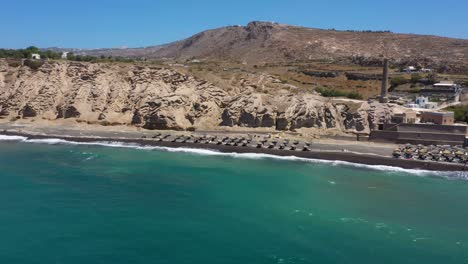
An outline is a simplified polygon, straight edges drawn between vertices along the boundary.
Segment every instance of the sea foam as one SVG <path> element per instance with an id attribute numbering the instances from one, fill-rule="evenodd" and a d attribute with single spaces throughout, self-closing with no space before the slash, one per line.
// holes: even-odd
<path id="1" fill-rule="evenodd" d="M 121 148 L 129 148 L 143 150 L 155 150 L 171 152 L 178 152 L 195 154 L 199 155 L 220 156 L 226 156 L 235 158 L 256 159 L 272 159 L 288 161 L 295 161 L 320 164 L 325 164 L 333 166 L 342 166 L 373 170 L 394 173 L 406 173 L 421 176 L 433 176 L 444 177 L 450 179 L 463 179 L 468 180 L 468 172 L 463 171 L 453 172 L 431 171 L 426 170 L 408 169 L 383 165 L 369 165 L 337 160 L 327 160 L 304 158 L 293 156 L 281 156 L 259 153 L 240 153 L 232 152 L 230 153 L 220 152 L 216 150 L 195 148 L 179 147 L 178 148 L 154 146 L 147 146 L 134 143 L 127 143 L 115 141 L 78 142 L 55 138 L 37 139 L 29 139 L 26 137 L 20 136 L 0 135 L 0 141 L 18 141 L 28 143 L 33 143 L 57 145 L 57 144 L 76 145 L 84 145 L 108 147 Z"/>

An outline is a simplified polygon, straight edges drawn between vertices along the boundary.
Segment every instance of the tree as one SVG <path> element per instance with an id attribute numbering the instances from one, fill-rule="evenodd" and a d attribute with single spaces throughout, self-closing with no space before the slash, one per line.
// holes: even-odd
<path id="1" fill-rule="evenodd" d="M 26 50 L 32 53 L 37 53 L 39 52 L 39 48 L 38 48 L 34 46 L 30 46 L 26 48 Z"/>

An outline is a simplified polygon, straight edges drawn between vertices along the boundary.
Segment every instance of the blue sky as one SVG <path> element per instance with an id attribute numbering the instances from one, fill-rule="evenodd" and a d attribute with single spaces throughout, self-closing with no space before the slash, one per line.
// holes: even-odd
<path id="1" fill-rule="evenodd" d="M 287 0 L 282 1 L 270 0 L 236 0 L 232 1 L 214 0 L 201 0 L 197 1 L 179 0 L 59 0 L 2 0 L 0 20 L 0 48 L 20 48 L 32 45 L 43 47 L 69 47 L 84 48 L 117 47 L 125 46 L 134 47 L 162 44 L 185 38 L 203 30 L 230 25 L 244 25 L 253 20 L 268 21 L 319 28 L 390 30 L 396 32 L 438 35 L 468 39 L 468 0 L 394 0 L 390 1 L 372 0 Z"/>

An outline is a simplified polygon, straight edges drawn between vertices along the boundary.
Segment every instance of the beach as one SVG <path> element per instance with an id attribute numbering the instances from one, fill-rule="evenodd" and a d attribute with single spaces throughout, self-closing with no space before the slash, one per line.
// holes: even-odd
<path id="1" fill-rule="evenodd" d="M 88 128 L 69 126 L 64 127 L 58 126 L 33 126 L 26 124 L 5 124 L 0 124 L 0 134 L 8 136 L 20 136 L 29 139 L 57 139 L 82 143 L 105 142 L 119 142 L 129 144 L 137 144 L 143 146 L 154 146 L 172 148 L 206 149 L 226 153 L 251 153 L 271 155 L 285 157 L 293 156 L 298 158 L 337 161 L 369 165 L 398 167 L 405 169 L 436 171 L 465 171 L 465 164 L 398 159 L 392 158 L 392 150 L 397 146 L 393 144 L 362 142 L 348 140 L 326 139 L 302 139 L 292 135 L 285 135 L 279 136 L 272 133 L 264 133 L 253 131 L 248 133 L 235 131 L 198 131 L 192 132 L 182 131 L 118 130 L 112 127 L 94 127 Z M 276 141 L 288 141 L 288 148 L 280 149 L 275 145 L 270 148 L 267 143 Z M 242 140 L 249 138 L 253 140 L 247 144 L 241 144 Z M 289 149 L 289 145 L 294 146 L 298 146 L 293 150 Z M 206 138 L 206 140 L 197 142 L 198 138 Z M 224 139 L 231 143 L 218 142 Z M 233 143 L 235 138 L 239 144 Z"/>

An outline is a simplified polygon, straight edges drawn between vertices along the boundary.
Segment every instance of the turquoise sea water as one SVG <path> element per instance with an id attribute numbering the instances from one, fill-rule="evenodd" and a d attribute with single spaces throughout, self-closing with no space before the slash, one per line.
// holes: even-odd
<path id="1" fill-rule="evenodd" d="M 159 150 L 80 145 L 25 143 L 0 140 L 0 263 L 272 263 L 468 263 L 468 181 L 396 171 L 383 171 L 322 163 L 239 156 L 207 155 Z"/>

